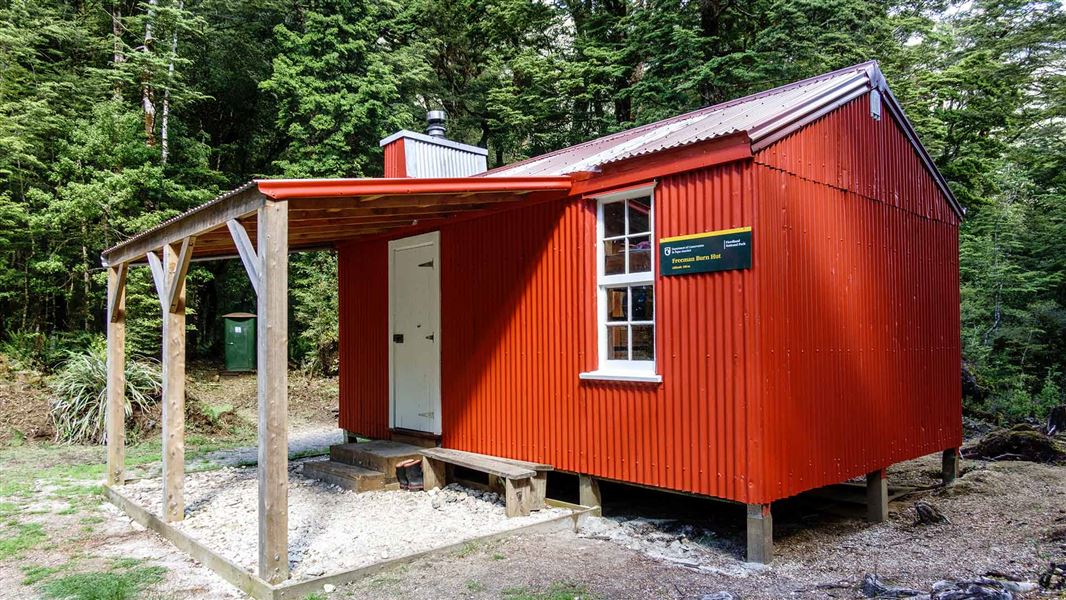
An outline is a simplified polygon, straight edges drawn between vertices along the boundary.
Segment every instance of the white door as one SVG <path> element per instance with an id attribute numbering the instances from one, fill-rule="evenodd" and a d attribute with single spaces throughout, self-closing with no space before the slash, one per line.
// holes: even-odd
<path id="1" fill-rule="evenodd" d="M 390 314 L 390 412 L 393 427 L 440 434 L 440 370 L 439 333 L 440 311 L 439 260 L 439 232 L 433 232 L 389 242 L 390 278 L 389 290 Z"/>

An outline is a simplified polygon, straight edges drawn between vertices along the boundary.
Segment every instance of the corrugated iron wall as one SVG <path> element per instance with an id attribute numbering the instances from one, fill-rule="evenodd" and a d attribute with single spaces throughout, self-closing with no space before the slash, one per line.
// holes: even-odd
<path id="1" fill-rule="evenodd" d="M 614 479 L 741 500 L 748 498 L 747 440 L 752 433 L 746 410 L 750 385 L 750 331 L 744 327 L 752 312 L 751 271 L 659 279 L 656 290 L 659 324 L 657 339 L 662 385 L 581 381 L 578 374 L 596 369 L 595 214 L 591 200 L 543 205 L 461 224 L 442 231 L 443 297 L 444 446 L 470 451 L 549 463 L 559 468 Z M 737 164 L 665 179 L 656 190 L 656 237 L 750 225 L 751 205 L 743 201 L 751 184 L 748 164 Z"/>
<path id="2" fill-rule="evenodd" d="M 755 467 L 765 482 L 759 500 L 767 501 L 850 478 L 897 462 L 958 445 L 961 440 L 960 346 L 957 220 L 890 116 L 877 121 L 870 117 L 867 98 L 861 98 L 756 155 L 755 176 L 757 183 L 756 272 L 760 294 L 756 312 L 763 403 L 764 463 Z"/>
<path id="3" fill-rule="evenodd" d="M 657 348 L 662 385 L 581 381 L 577 374 L 596 369 L 594 210 L 590 200 L 540 204 L 441 227 L 443 446 L 553 464 L 559 469 L 747 502 L 767 502 L 959 444 L 961 433 L 957 221 L 887 113 L 881 122 L 871 120 L 864 97 L 759 153 L 755 159 L 663 178 L 656 191 L 656 238 L 752 225 L 755 248 L 753 270 L 656 278 Z M 346 246 L 341 251 L 341 426 L 367 435 L 387 437 L 387 266 L 385 241 Z"/>
<path id="4" fill-rule="evenodd" d="M 749 497 L 747 441 L 753 434 L 746 410 L 751 379 L 749 366 L 751 334 L 744 324 L 752 317 L 751 271 L 659 279 L 656 290 L 660 323 L 657 340 L 663 385 L 581 381 L 578 374 L 596 369 L 594 209 L 591 201 L 574 200 L 538 205 L 442 227 L 442 373 L 443 445 L 488 454 L 552 463 L 559 469 L 739 500 Z M 750 225 L 750 164 L 735 164 L 664 179 L 656 192 L 656 237 Z M 341 425 L 361 432 L 387 429 L 387 387 L 378 384 L 387 374 L 386 344 L 346 338 L 342 345 L 353 359 L 342 375 Z M 376 243 L 341 249 L 342 336 L 386 336 L 383 272 L 356 264 L 385 261 Z M 356 278 L 366 276 L 373 300 L 357 290 Z M 374 247 L 372 254 L 355 256 Z"/>
<path id="5" fill-rule="evenodd" d="M 449 145 L 428 142 L 414 138 L 406 138 L 404 149 L 406 157 L 406 175 L 412 177 L 426 178 L 445 177 L 465 177 L 484 172 L 487 168 L 486 155 L 468 151 Z"/>
<path id="6" fill-rule="evenodd" d="M 391 142 L 384 146 L 384 176 L 390 178 L 408 177 L 406 165 L 405 139 L 400 138 Z"/>
<path id="7" fill-rule="evenodd" d="M 388 289 L 387 241 L 351 243 L 338 247 L 340 408 L 339 425 L 346 430 L 374 438 L 387 438 L 389 434 L 388 419 Z"/>

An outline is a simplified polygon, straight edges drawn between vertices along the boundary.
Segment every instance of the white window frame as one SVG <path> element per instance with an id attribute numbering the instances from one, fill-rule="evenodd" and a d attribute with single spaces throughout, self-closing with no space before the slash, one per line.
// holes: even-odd
<path id="1" fill-rule="evenodd" d="M 663 380 L 657 371 L 657 363 L 660 350 L 657 343 L 659 302 L 655 282 L 657 275 L 657 258 L 655 238 L 655 183 L 595 197 L 596 207 L 597 315 L 598 359 L 597 370 L 580 374 L 580 379 L 591 380 L 628 381 L 657 383 Z M 608 310 L 607 289 L 615 287 L 625 287 L 645 284 L 652 286 L 653 306 L 652 324 L 655 332 L 653 336 L 654 360 L 649 361 L 635 360 L 608 360 L 608 349 L 607 320 Z M 605 204 L 641 197 L 649 197 L 651 208 L 649 222 L 650 257 L 651 269 L 644 273 L 627 273 L 607 276 L 604 272 L 605 247 L 603 210 Z M 628 210 L 625 214 L 626 229 L 624 237 L 631 237 L 628 228 Z M 628 250 L 624 255 L 628 270 Z M 632 341 L 632 329 L 630 328 L 630 349 Z M 628 309 L 632 310 L 631 302 L 627 302 Z M 634 322 L 627 320 L 627 325 Z"/>

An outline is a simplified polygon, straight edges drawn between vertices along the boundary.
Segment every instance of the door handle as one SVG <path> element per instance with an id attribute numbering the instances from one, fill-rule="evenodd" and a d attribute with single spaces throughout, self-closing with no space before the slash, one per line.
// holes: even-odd
<path id="1" fill-rule="evenodd" d="M 432 341 L 436 338 L 434 338 L 434 334 L 432 334 L 425 336 L 425 339 L 428 340 Z"/>
<path id="2" fill-rule="evenodd" d="M 393 342 L 396 343 L 404 343 L 404 335 L 402 334 L 394 334 L 393 337 Z"/>

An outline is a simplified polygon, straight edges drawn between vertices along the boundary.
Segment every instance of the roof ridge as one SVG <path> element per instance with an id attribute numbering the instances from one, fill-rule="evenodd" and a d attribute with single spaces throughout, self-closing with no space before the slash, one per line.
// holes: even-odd
<path id="1" fill-rule="evenodd" d="M 605 143 L 622 136 L 636 136 L 643 132 L 670 125 L 680 121 L 704 115 L 758 99 L 780 94 L 823 80 L 830 79 L 850 72 L 869 71 L 870 67 L 879 70 L 877 60 L 870 60 L 829 72 L 820 74 L 801 80 L 782 85 L 716 104 L 703 107 L 664 119 L 612 133 L 512 163 L 492 169 L 481 175 L 491 175 L 495 172 L 508 170 L 550 158 L 574 149 L 598 143 Z"/>

